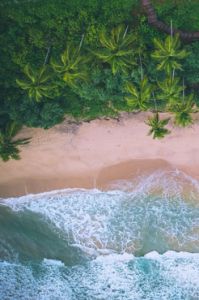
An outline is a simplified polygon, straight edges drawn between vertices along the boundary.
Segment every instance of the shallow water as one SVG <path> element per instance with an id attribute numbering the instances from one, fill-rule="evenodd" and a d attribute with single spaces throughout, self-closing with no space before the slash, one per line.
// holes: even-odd
<path id="1" fill-rule="evenodd" d="M 146 177 L 140 177 L 131 182 L 120 181 L 111 186 L 109 191 L 71 189 L 42 194 L 2 200 L 0 207 L 0 285 L 1 299 L 74 299 L 81 300 L 98 299 L 102 300 L 121 299 L 146 299 L 157 300 L 199 299 L 199 183 L 181 172 L 156 172 Z"/>

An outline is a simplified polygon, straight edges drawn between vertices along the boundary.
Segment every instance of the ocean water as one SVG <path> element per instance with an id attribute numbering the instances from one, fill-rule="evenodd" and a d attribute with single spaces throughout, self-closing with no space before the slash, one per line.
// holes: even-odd
<path id="1" fill-rule="evenodd" d="M 38 300 L 42 299 L 87 300 L 145 300 L 199 300 L 199 182 L 181 172 L 164 172 L 158 171 L 148 176 L 143 176 L 131 181 L 118 181 L 111 185 L 108 191 L 77 189 L 70 189 L 35 195 L 0 200 L 0 299 L 25 299 Z"/>

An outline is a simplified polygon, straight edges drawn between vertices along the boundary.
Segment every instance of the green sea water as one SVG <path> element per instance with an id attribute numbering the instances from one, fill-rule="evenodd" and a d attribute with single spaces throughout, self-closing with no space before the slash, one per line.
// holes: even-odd
<path id="1" fill-rule="evenodd" d="M 148 176 L 143 176 L 132 182 L 122 181 L 116 183 L 107 191 L 76 189 L 72 189 L 8 199 L 1 199 L 0 204 L 0 299 L 26 299 L 107 300 L 133 299 L 162 300 L 199 299 L 199 183 L 181 172 L 162 172 L 158 171 Z"/>

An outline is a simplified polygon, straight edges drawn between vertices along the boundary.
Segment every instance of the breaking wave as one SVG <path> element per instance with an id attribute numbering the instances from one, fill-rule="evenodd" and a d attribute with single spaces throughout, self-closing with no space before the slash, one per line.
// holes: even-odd
<path id="1" fill-rule="evenodd" d="M 131 299 L 135 300 L 142 299 L 152 300 L 161 299 L 175 300 L 182 299 L 199 299 L 199 190 L 198 182 L 185 174 L 180 172 L 162 172 L 158 171 L 148 176 L 140 177 L 131 182 L 122 181 L 113 183 L 108 191 L 76 189 L 69 189 L 40 194 L 1 200 L 0 205 L 0 283 L 1 299 L 72 299 L 84 300 L 105 299 L 110 300 Z"/>

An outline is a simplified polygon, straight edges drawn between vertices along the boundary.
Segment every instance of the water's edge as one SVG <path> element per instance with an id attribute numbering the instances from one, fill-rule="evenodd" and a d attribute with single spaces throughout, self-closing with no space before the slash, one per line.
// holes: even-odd
<path id="1" fill-rule="evenodd" d="M 199 194 L 199 183 L 185 174 L 177 172 L 162 172 L 158 171 L 146 177 L 141 177 L 133 182 L 121 181 L 112 185 L 113 190 L 108 191 L 77 189 L 58 190 L 52 192 L 0 200 L 0 283 L 1 299 L 46 299 L 89 300 L 100 299 L 115 300 L 129 299 L 137 300 L 142 299 L 161 300 L 199 299 Z"/>

